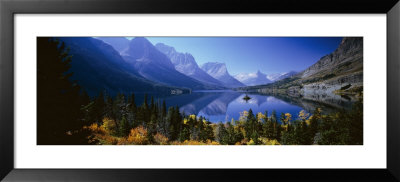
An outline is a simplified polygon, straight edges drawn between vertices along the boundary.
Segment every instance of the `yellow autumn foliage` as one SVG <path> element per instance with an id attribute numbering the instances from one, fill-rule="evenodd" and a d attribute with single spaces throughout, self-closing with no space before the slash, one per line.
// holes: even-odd
<path id="1" fill-rule="evenodd" d="M 103 135 L 103 137 L 101 137 L 102 144 L 109 145 L 117 145 L 119 143 L 119 139 L 118 137 L 114 137 L 109 135 Z"/>
<path id="2" fill-rule="evenodd" d="M 260 137 L 259 139 L 258 137 L 258 141 L 262 142 L 261 143 L 260 145 L 280 145 L 280 143 L 275 139 L 269 139 L 264 137 Z M 246 145 L 256 145 L 255 141 L 253 139 L 249 139 L 251 140 L 247 142 Z"/>
<path id="3" fill-rule="evenodd" d="M 261 123 L 266 119 L 266 117 L 263 113 L 259 112 L 258 111 L 257 116 L 258 122 Z"/>
<path id="4" fill-rule="evenodd" d="M 159 145 L 166 145 L 168 144 L 168 140 L 170 140 L 165 136 L 159 133 L 156 133 L 154 136 L 154 141 Z"/>
<path id="5" fill-rule="evenodd" d="M 196 120 L 196 115 L 192 114 L 188 116 L 190 117 L 188 118 L 195 120 Z"/>
<path id="6" fill-rule="evenodd" d="M 240 145 L 248 145 L 246 144 L 250 141 L 246 138 L 244 140 L 243 138 L 240 142 Z"/>
<path id="7" fill-rule="evenodd" d="M 280 143 L 275 139 L 269 139 L 264 137 L 260 137 L 259 140 L 261 141 L 262 145 L 280 145 Z"/>
<path id="8" fill-rule="evenodd" d="M 247 121 L 248 113 L 248 111 L 242 111 L 244 112 L 240 112 L 239 122 L 240 121 Z"/>
<path id="9" fill-rule="evenodd" d="M 128 144 L 132 144 L 143 145 L 148 144 L 147 133 L 147 129 L 142 126 L 141 126 L 131 129 L 131 130 L 127 139 Z"/>
<path id="10" fill-rule="evenodd" d="M 249 139 L 251 140 L 248 142 L 247 141 L 247 145 L 256 145 L 256 144 L 253 139 Z"/>
<path id="11" fill-rule="evenodd" d="M 182 142 L 176 141 L 174 141 L 169 144 L 173 145 L 205 145 L 205 143 L 199 141 L 191 140 L 186 140 Z"/>
<path id="12" fill-rule="evenodd" d="M 305 121 L 307 125 L 310 125 L 311 121 L 313 117 L 313 115 L 312 115 Z"/>
<path id="13" fill-rule="evenodd" d="M 173 145 L 220 145 L 219 143 L 215 141 L 207 140 L 206 142 L 194 140 L 186 140 L 182 142 L 176 141 L 174 141 L 169 144 Z"/>
<path id="14" fill-rule="evenodd" d="M 94 123 L 89 126 L 85 126 L 82 128 L 90 130 L 92 133 L 101 134 L 105 134 L 106 132 L 104 128 L 100 126 L 99 127 L 97 123 Z"/>
<path id="15" fill-rule="evenodd" d="M 105 117 L 104 119 L 103 117 L 103 123 L 101 127 L 109 134 L 110 134 L 116 130 L 116 125 L 115 121 L 109 118 Z"/>
<path id="16" fill-rule="evenodd" d="M 291 120 L 292 118 L 292 115 L 289 113 L 285 113 L 285 120 L 288 124 Z"/>
<path id="17" fill-rule="evenodd" d="M 182 145 L 204 145 L 206 144 L 200 141 L 192 140 L 184 140 L 186 141 L 182 142 Z"/>
<path id="18" fill-rule="evenodd" d="M 109 133 L 103 126 L 104 125 L 100 126 L 99 127 L 97 123 L 94 123 L 89 126 L 85 126 L 82 128 L 91 131 L 92 135 L 92 136 L 88 137 L 91 138 L 90 141 L 91 142 L 97 141 L 100 143 L 98 144 L 109 145 L 115 145 L 119 143 L 119 138 L 112 136 Z"/>
<path id="19" fill-rule="evenodd" d="M 299 115 L 299 119 L 303 120 L 301 121 L 306 121 L 309 116 L 309 113 L 307 113 L 303 110 L 300 111 L 298 117 Z"/>
<path id="20" fill-rule="evenodd" d="M 208 139 L 206 142 L 206 145 L 221 145 L 216 141 L 212 141 Z"/>

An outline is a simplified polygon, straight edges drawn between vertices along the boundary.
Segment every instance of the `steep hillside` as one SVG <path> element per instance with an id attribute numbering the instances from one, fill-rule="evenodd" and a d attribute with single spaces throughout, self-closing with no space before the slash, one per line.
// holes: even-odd
<path id="1" fill-rule="evenodd" d="M 124 37 L 95 37 L 95 39 L 97 39 L 101 40 L 106 43 L 110 45 L 117 51 L 120 53 L 122 53 L 129 45 L 129 40 Z"/>
<path id="2" fill-rule="evenodd" d="M 362 95 L 363 85 L 363 37 L 345 37 L 341 42 L 337 49 L 330 54 L 323 57 L 310 67 L 299 73 L 290 77 L 271 84 L 248 87 L 243 87 L 238 90 L 264 93 L 281 93 L 308 98 L 312 100 L 318 100 L 331 99 L 337 97 L 336 95 L 343 95 L 343 99 L 352 100 L 354 95 L 356 97 Z"/>

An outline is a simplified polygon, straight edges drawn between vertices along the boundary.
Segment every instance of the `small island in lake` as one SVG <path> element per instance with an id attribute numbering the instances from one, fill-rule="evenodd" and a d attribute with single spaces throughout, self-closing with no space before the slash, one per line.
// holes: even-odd
<path id="1" fill-rule="evenodd" d="M 246 102 L 252 98 L 250 97 L 246 94 L 244 98 L 243 96 L 243 100 L 247 101 Z"/>

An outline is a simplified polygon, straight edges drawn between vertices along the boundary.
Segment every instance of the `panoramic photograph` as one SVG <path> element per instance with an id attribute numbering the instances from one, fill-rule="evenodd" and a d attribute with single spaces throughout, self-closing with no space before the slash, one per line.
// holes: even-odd
<path id="1" fill-rule="evenodd" d="M 119 37 L 114 37 L 37 37 L 37 145 L 363 145 L 363 37 Z"/>

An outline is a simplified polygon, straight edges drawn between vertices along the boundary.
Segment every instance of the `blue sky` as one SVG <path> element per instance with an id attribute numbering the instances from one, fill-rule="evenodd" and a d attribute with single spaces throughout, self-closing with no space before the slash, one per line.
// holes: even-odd
<path id="1" fill-rule="evenodd" d="M 225 62 L 231 75 L 260 71 L 267 74 L 291 71 L 302 71 L 316 62 L 323 56 L 332 52 L 339 46 L 342 37 L 146 37 L 152 44 L 163 43 L 173 47 L 179 52 L 183 53 L 187 52 L 192 54 L 199 65 L 208 62 Z"/>

